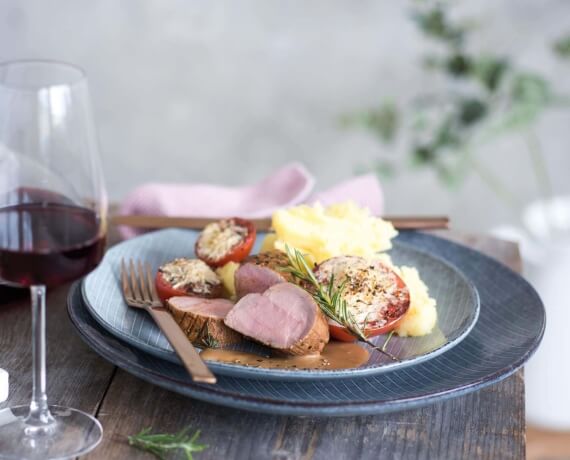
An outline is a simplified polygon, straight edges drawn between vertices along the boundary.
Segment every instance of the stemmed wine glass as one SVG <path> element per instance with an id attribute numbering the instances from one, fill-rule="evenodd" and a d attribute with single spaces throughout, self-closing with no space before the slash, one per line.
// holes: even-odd
<path id="1" fill-rule="evenodd" d="M 102 257 L 105 243 L 107 205 L 90 106 L 86 76 L 82 70 L 64 63 L 49 61 L 14 61 L 0 64 L 0 280 L 30 288 L 32 308 L 32 335 L 33 385 L 31 405 L 6 408 L 0 411 L 0 458 L 33 459 L 71 458 L 86 453 L 97 445 L 103 435 L 101 425 L 94 417 L 75 409 L 48 404 L 46 393 L 46 314 L 45 305 L 46 289 L 80 277 L 95 268 Z"/>

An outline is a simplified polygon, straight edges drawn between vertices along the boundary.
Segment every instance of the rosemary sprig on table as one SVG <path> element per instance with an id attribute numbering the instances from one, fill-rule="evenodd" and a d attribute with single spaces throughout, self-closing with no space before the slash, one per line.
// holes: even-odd
<path id="1" fill-rule="evenodd" d="M 175 451 L 183 451 L 187 460 L 193 460 L 192 452 L 200 452 L 206 449 L 207 445 L 197 443 L 200 431 L 196 431 L 192 436 L 188 436 L 189 426 L 174 434 L 162 434 L 158 433 L 154 434 L 150 434 L 151 428 L 144 429 L 139 434 L 128 437 L 129 444 L 135 447 L 149 452 L 161 459 L 165 460 L 168 453 Z"/>
<path id="2" fill-rule="evenodd" d="M 366 336 L 364 332 L 350 311 L 346 301 L 342 296 L 345 284 L 345 281 L 336 289 L 333 275 L 327 286 L 323 286 L 318 280 L 301 252 L 295 248 L 285 245 L 286 254 L 289 262 L 289 266 L 283 269 L 299 280 L 308 284 L 313 287 L 312 296 L 322 311 L 328 318 L 344 327 L 358 340 L 368 345 L 374 349 L 387 356 L 394 361 L 399 361 L 398 358 L 385 350 L 385 346 L 380 347 L 371 342 Z"/>

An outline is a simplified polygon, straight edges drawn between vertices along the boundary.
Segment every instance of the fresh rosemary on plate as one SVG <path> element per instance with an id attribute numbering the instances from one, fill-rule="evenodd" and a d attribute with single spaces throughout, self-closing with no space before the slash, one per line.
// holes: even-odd
<path id="1" fill-rule="evenodd" d="M 344 327 L 358 340 L 368 345 L 374 349 L 387 356 L 394 361 L 400 361 L 397 357 L 385 350 L 385 346 L 380 347 L 371 342 L 355 319 L 349 309 L 346 301 L 342 296 L 342 292 L 344 288 L 344 282 L 336 289 L 334 285 L 334 280 L 333 276 L 327 286 L 323 286 L 318 280 L 302 254 L 298 249 L 285 245 L 286 253 L 289 262 L 289 266 L 283 269 L 292 275 L 300 281 L 310 285 L 313 289 L 311 293 L 314 299 L 324 314 L 333 321 Z"/>
<path id="2" fill-rule="evenodd" d="M 202 345 L 203 345 L 208 348 L 219 348 L 220 346 L 219 342 L 210 334 L 208 333 L 206 337 L 202 340 Z"/>
<path id="3" fill-rule="evenodd" d="M 172 452 L 180 451 L 184 452 L 186 460 L 193 460 L 193 453 L 205 450 L 209 446 L 197 443 L 201 431 L 197 431 L 191 436 L 188 435 L 189 427 L 188 427 L 174 434 L 163 433 L 150 434 L 151 428 L 146 428 L 136 435 L 129 436 L 128 439 L 130 445 L 153 454 L 157 457 L 164 460 L 167 458 L 166 455 Z"/>

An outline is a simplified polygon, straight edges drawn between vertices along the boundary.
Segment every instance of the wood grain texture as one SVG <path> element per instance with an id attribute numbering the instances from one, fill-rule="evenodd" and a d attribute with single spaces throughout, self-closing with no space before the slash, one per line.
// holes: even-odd
<path id="1" fill-rule="evenodd" d="M 202 431 L 201 440 L 211 447 L 195 457 L 199 460 L 225 458 L 230 459 L 319 460 L 354 459 L 523 459 L 525 455 L 524 385 L 522 370 L 500 383 L 479 392 L 422 408 L 387 415 L 339 418 L 288 417 L 257 414 L 212 405 L 189 399 L 141 381 L 121 370 L 116 371 L 82 344 L 72 331 L 68 320 L 64 315 L 64 300 L 67 289 L 62 288 L 50 299 L 49 366 L 51 399 L 95 413 L 96 407 L 105 431 L 103 443 L 86 458 L 99 459 L 154 458 L 127 445 L 126 437 L 148 427 L 165 432 L 173 432 L 189 425 Z M 12 402 L 25 402 L 29 394 L 30 358 L 28 339 L 29 319 L 27 299 L 16 299 L 0 307 L 0 345 L 10 358 L 1 355 L 0 366 L 8 368 L 20 385 L 11 396 Z M 520 259 L 516 245 L 488 238 L 444 234 L 483 251 L 515 269 L 520 269 Z"/>
<path id="2" fill-rule="evenodd" d="M 68 286 L 64 286 L 47 292 L 47 390 L 49 403 L 66 405 L 92 413 L 96 410 L 110 381 L 114 366 L 100 359 L 98 355 L 86 347 L 74 330 L 67 316 L 66 301 Z M 10 373 L 10 396 L 7 402 L 0 403 L 0 408 L 21 404 L 28 404 L 31 396 L 31 326 L 30 301 L 27 290 L 4 289 L 0 290 L 0 366 Z"/>
<path id="3" fill-rule="evenodd" d="M 553 460 L 557 459 L 561 460 L 566 459 L 570 459 L 570 431 L 554 431 L 542 429 L 534 426 L 529 426 L 527 433 L 527 454 L 528 460 L 543 460 L 548 459 Z"/>
<path id="4" fill-rule="evenodd" d="M 521 397 L 524 385 L 520 373 L 507 381 L 470 395 L 419 409 L 380 416 L 337 418 L 289 417 L 258 414 L 216 406 L 188 399 L 138 380 L 119 370 L 98 416 L 107 434 L 102 446 L 88 458 L 100 459 L 147 458 L 146 454 L 133 451 L 125 441 L 127 436 L 150 426 L 165 432 L 172 432 L 188 426 L 202 431 L 201 440 L 210 445 L 209 449 L 199 455 L 199 460 L 224 458 L 231 459 L 317 460 L 346 459 L 503 459 L 524 459 L 524 420 Z"/>
<path id="5" fill-rule="evenodd" d="M 184 228 L 200 230 L 209 224 L 220 220 L 219 218 L 205 217 L 183 217 L 140 215 L 112 215 L 111 222 L 115 225 L 124 225 L 139 228 L 147 229 Z M 425 216 L 407 217 L 383 216 L 385 220 L 391 221 L 395 228 L 400 230 L 409 229 L 421 230 L 436 229 L 447 229 L 449 224 L 449 218 L 446 216 Z M 255 218 L 251 219 L 257 231 L 270 231 L 272 222 L 270 218 Z"/>

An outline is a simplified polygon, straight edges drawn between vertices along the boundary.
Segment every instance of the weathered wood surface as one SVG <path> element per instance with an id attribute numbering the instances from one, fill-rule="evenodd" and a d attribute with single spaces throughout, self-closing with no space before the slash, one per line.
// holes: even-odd
<path id="1" fill-rule="evenodd" d="M 84 345 L 73 331 L 65 311 L 66 287 L 50 292 L 48 299 L 49 383 L 50 401 L 69 405 L 97 414 L 105 430 L 103 443 L 87 458 L 101 459 L 153 458 L 148 454 L 136 450 L 126 444 L 126 436 L 150 426 L 165 432 L 173 432 L 189 425 L 202 431 L 201 440 L 211 446 L 196 459 L 327 459 L 523 459 L 525 455 L 524 385 L 522 370 L 500 383 L 473 394 L 414 410 L 379 416 L 353 417 L 335 419 L 262 415 L 212 405 L 192 400 L 151 385 L 111 366 Z M 12 387 L 9 404 L 26 403 L 30 393 L 30 363 L 28 298 L 24 296 L 0 290 L 0 367 L 10 370 Z M 466 243 L 495 257 L 515 269 L 520 269 L 520 259 L 516 245 L 488 238 L 446 234 L 456 240 Z"/>
<path id="2" fill-rule="evenodd" d="M 50 404 L 56 403 L 70 406 L 91 413 L 97 411 L 114 371 L 114 366 L 104 361 L 84 344 L 74 330 L 66 314 L 67 286 L 47 292 L 47 358 L 48 380 L 47 389 Z M 10 375 L 10 399 L 4 403 L 0 403 L 0 408 L 17 404 L 28 404 L 31 396 L 31 320 L 29 295 L 25 290 L 15 291 L 0 287 L 0 368 L 6 369 Z"/>

